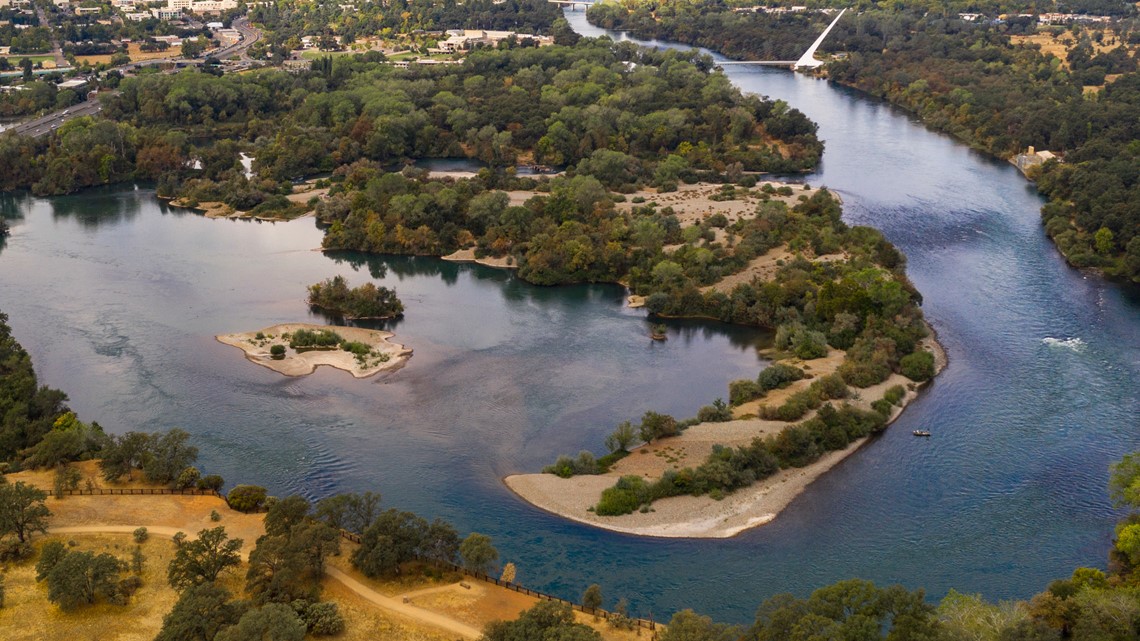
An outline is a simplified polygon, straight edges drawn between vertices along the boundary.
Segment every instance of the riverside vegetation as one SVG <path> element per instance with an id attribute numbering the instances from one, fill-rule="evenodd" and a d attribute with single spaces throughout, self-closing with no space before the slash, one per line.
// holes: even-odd
<path id="1" fill-rule="evenodd" d="M 1063 154 L 1063 162 L 1049 161 L 1030 173 L 1049 200 L 1042 211 L 1046 231 L 1073 266 L 1097 268 L 1110 276 L 1140 282 L 1140 149 L 1140 75 L 1137 71 L 1137 45 L 1140 39 L 1134 6 L 1084 0 L 1066 5 L 1066 11 L 1087 12 L 1118 17 L 1111 25 L 1052 27 L 1038 25 L 1035 17 L 1020 17 L 1027 5 L 999 2 L 985 8 L 985 12 L 1014 14 L 1002 21 L 958 19 L 958 13 L 980 9 L 966 2 L 893 4 L 871 3 L 857 14 L 847 13 L 822 46 L 822 51 L 844 54 L 826 67 L 827 77 L 913 111 L 928 125 L 998 157 L 1009 158 L 1031 146 Z M 731 11 L 729 5 L 712 0 L 669 2 L 625 0 L 591 6 L 588 15 L 594 25 L 630 31 L 636 37 L 671 40 L 705 47 L 742 59 L 795 59 L 832 19 L 824 14 L 774 15 Z M 1061 56 L 1042 51 L 1038 44 L 1022 44 L 1015 38 L 1035 34 L 1065 35 L 1071 33 L 1070 44 Z"/>
<path id="2" fill-rule="evenodd" d="M 386 319 L 402 315 L 404 308 L 402 302 L 398 299 L 394 290 L 374 284 L 370 282 L 354 288 L 349 288 L 346 279 L 341 275 L 310 286 L 308 300 L 309 304 L 314 307 L 348 319 Z"/>

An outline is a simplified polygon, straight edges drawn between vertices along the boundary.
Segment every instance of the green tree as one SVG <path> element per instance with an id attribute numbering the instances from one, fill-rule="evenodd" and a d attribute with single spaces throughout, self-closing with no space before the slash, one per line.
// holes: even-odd
<path id="1" fill-rule="evenodd" d="M 660 637 L 661 641 L 735 641 L 741 637 L 741 630 L 737 627 L 714 623 L 710 617 L 698 615 L 691 610 L 686 609 L 674 614 L 666 630 Z"/>
<path id="2" fill-rule="evenodd" d="M 227 568 L 239 566 L 241 560 L 240 551 L 243 543 L 242 539 L 229 539 L 223 526 L 201 530 L 197 538 L 179 545 L 176 553 L 168 568 L 168 579 L 171 586 L 180 591 L 197 584 L 212 582 Z"/>
<path id="3" fill-rule="evenodd" d="M 584 592 L 582 596 L 582 603 L 583 607 L 589 610 L 595 610 L 601 607 L 603 600 L 601 588 L 598 584 L 591 584 Z"/>
<path id="4" fill-rule="evenodd" d="M 459 553 L 467 569 L 472 571 L 485 573 L 489 572 L 492 566 L 499 559 L 499 553 L 492 545 L 491 538 L 485 535 L 473 531 L 462 542 L 459 547 Z"/>
<path id="5" fill-rule="evenodd" d="M 303 522 L 308 515 L 310 508 L 309 502 L 304 498 L 298 495 L 291 495 L 282 499 L 274 501 L 267 512 L 264 521 L 266 534 L 274 536 L 281 535 L 287 535 L 293 527 Z"/>
<path id="6" fill-rule="evenodd" d="M 265 504 L 267 497 L 267 490 L 263 487 L 245 484 L 236 486 L 230 490 L 226 497 L 227 502 L 230 507 L 241 512 L 253 512 L 259 509 Z"/>
<path id="7" fill-rule="evenodd" d="M 379 508 L 381 497 L 380 493 L 365 492 L 360 494 L 355 493 L 341 494 L 324 499 L 318 502 L 315 508 L 314 517 L 335 529 L 341 529 L 360 534 L 373 522 L 379 513 Z"/>
<path id="8" fill-rule="evenodd" d="M 93 604 L 100 598 L 111 600 L 117 599 L 120 567 L 118 559 L 107 553 L 96 555 L 91 552 L 66 552 L 47 574 L 48 598 L 66 611 L 79 606 Z"/>
<path id="9" fill-rule="evenodd" d="M 1127 507 L 1133 509 L 1140 507 L 1140 452 L 1125 455 L 1120 461 L 1110 465 L 1110 474 L 1109 487 L 1110 497 L 1117 507 Z"/>
<path id="10" fill-rule="evenodd" d="M 126 474 L 128 482 L 133 480 L 133 474 L 136 469 L 141 469 L 150 449 L 151 435 L 143 432 L 135 432 L 131 431 L 116 437 L 112 436 L 110 442 L 101 454 L 99 465 L 105 480 L 114 482 Z"/>
<path id="11" fill-rule="evenodd" d="M 149 481 L 156 483 L 173 483 L 181 473 L 197 459 L 199 449 L 189 444 L 190 435 L 182 429 L 174 428 L 164 433 L 152 436 L 150 447 L 150 451 L 143 465 L 143 471 Z"/>
<path id="12" fill-rule="evenodd" d="M 637 440 L 637 434 L 632 424 L 628 421 L 622 421 L 611 434 L 606 437 L 605 444 L 606 448 L 611 452 L 628 451 L 630 446 Z"/>
<path id="13" fill-rule="evenodd" d="M 223 630 L 215 637 L 216 641 L 240 641 L 261 640 L 284 641 L 302 641 L 306 631 L 305 623 L 290 606 L 278 603 L 271 603 L 243 614 L 237 624 Z"/>
<path id="14" fill-rule="evenodd" d="M 46 532 L 51 511 L 45 505 L 47 493 L 21 481 L 0 484 L 0 538 L 7 535 L 14 535 L 19 543 L 26 543 L 35 532 Z"/>
<path id="15" fill-rule="evenodd" d="M 204 583 L 192 586 L 182 592 L 177 602 L 163 620 L 163 625 L 155 641 L 213 641 L 221 630 L 238 622 L 244 610 L 242 604 L 231 601 L 231 595 L 227 590 L 212 583 Z"/>
<path id="16" fill-rule="evenodd" d="M 514 621 L 497 621 L 485 626 L 483 641 L 522 641 L 539 640 L 562 641 L 601 641 L 602 637 L 598 632 L 583 624 L 575 622 L 573 612 L 569 605 L 550 601 L 542 601 L 523 613 Z"/>

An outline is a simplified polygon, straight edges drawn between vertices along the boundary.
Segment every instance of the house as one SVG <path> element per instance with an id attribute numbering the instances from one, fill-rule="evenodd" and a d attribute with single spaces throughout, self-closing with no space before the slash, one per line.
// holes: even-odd
<path id="1" fill-rule="evenodd" d="M 1050 160 L 1056 160 L 1060 161 L 1060 157 L 1052 152 L 1045 150 L 1037 151 L 1034 146 L 1029 146 L 1026 153 L 1015 156 L 1011 161 L 1023 173 L 1027 174 L 1030 169 L 1034 167 L 1039 166 Z"/>
<path id="2" fill-rule="evenodd" d="M 76 15 L 80 16 L 85 15 L 89 15 L 98 14 L 102 12 L 102 7 L 76 7 L 74 11 Z"/>
<path id="3" fill-rule="evenodd" d="M 175 20 L 181 17 L 181 10 L 166 8 L 155 8 L 150 10 L 154 18 L 161 20 Z"/>

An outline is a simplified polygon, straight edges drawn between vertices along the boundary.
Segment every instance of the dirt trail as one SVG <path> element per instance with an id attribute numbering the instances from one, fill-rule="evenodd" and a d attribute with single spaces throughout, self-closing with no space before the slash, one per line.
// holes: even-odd
<path id="1" fill-rule="evenodd" d="M 403 596 L 389 597 L 377 592 L 336 568 L 327 567 L 326 574 L 376 606 L 413 620 L 433 626 L 462 636 L 469 639 L 479 639 L 482 635 L 482 631 L 445 616 L 403 602 Z M 147 533 L 172 538 L 181 530 L 173 527 L 157 525 L 87 525 L 50 528 L 48 534 L 62 535 L 71 534 L 130 534 L 140 527 L 146 527 Z M 243 549 L 243 560 L 248 559 L 249 549 Z"/>

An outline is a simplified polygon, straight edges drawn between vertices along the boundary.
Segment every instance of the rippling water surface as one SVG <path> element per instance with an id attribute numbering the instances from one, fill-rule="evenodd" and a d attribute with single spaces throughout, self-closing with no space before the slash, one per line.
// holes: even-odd
<path id="1" fill-rule="evenodd" d="M 13 218 L 13 235 L 0 250 L 0 305 L 47 383 L 65 389 L 80 413 L 117 431 L 181 426 L 194 433 L 208 471 L 315 498 L 339 491 L 380 489 L 386 502 L 492 535 L 525 584 L 571 598 L 598 581 L 609 599 L 626 596 L 640 613 L 662 616 L 689 606 L 726 620 L 748 621 L 761 599 L 783 590 L 803 594 L 825 583 L 854 576 L 924 588 L 939 598 L 950 586 L 996 598 L 1026 597 L 1078 565 L 1103 565 L 1115 516 L 1104 494 L 1108 463 L 1139 446 L 1137 377 L 1140 373 L 1140 302 L 1134 294 L 1067 268 L 1040 229 L 1040 199 L 1016 171 L 925 129 L 891 108 L 824 82 L 780 71 L 733 66 L 727 72 L 741 88 L 786 100 L 820 123 L 827 148 L 822 172 L 806 179 L 841 193 L 848 221 L 882 228 L 909 256 L 909 274 L 925 296 L 925 309 L 950 354 L 951 366 L 890 430 L 814 485 L 772 524 L 727 541 L 646 541 L 565 522 L 522 504 L 500 484 L 501 475 L 536 469 L 558 453 L 594 448 L 614 424 L 651 408 L 686 416 L 725 391 L 727 381 L 757 372 L 757 332 L 719 325 L 674 323 L 667 343 L 649 342 L 642 314 L 621 307 L 622 289 L 611 286 L 534 288 L 501 271 L 431 260 L 320 254 L 320 233 L 309 220 L 277 224 L 209 220 L 166 208 L 146 190 L 95 192 L 55 199 L 10 198 L 0 202 L 0 213 Z M 339 273 L 396 287 L 409 310 L 391 329 L 416 351 L 408 367 L 391 376 L 361 382 L 331 369 L 293 380 L 251 364 L 212 336 L 312 318 L 303 301 L 305 285 Z M 568 14 L 577 29 L 595 34 L 578 13 Z M 931 440 L 910 437 L 917 427 L 933 431 Z"/>

